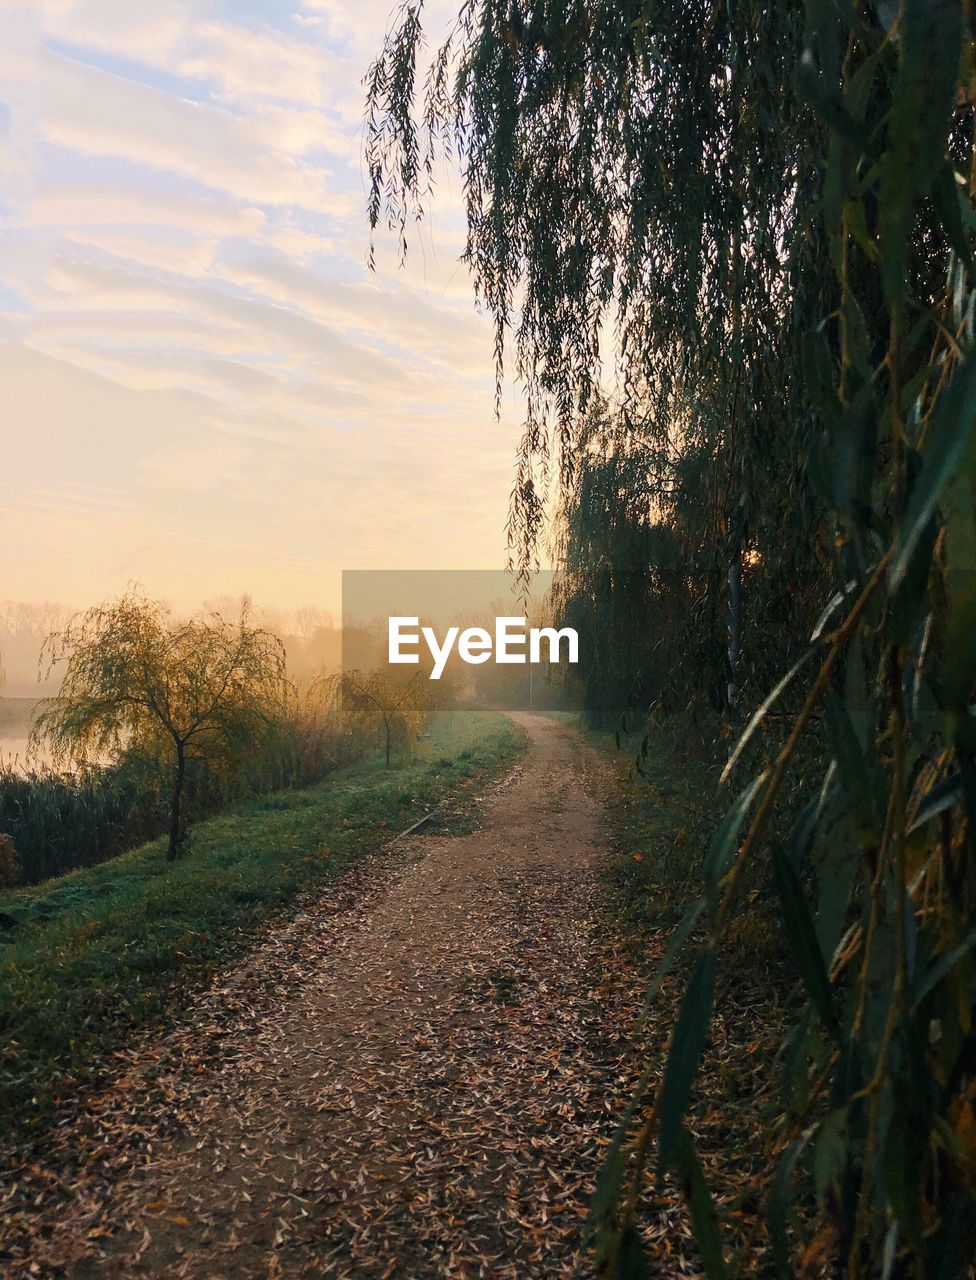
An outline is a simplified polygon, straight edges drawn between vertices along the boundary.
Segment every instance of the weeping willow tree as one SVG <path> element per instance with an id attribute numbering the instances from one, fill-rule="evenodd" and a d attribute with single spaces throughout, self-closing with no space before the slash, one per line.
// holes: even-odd
<path id="1" fill-rule="evenodd" d="M 418 86 L 422 5 L 407 5 L 368 75 L 367 159 L 372 181 L 370 214 L 374 227 L 386 219 L 406 246 L 407 227 L 427 211 L 441 158 L 460 151 L 469 227 L 465 256 L 481 301 L 494 319 L 498 377 L 509 359 L 525 389 L 528 413 L 512 498 L 511 536 L 517 557 L 531 558 L 544 521 L 543 490 L 549 473 L 568 480 L 579 451 L 577 425 L 608 375 L 620 384 L 623 414 L 656 424 L 659 446 L 685 454 L 694 446 L 713 463 L 703 517 L 716 575 L 721 581 L 747 541 L 775 528 L 778 555 L 789 558 L 784 528 L 803 546 L 808 530 L 799 504 L 798 460 L 810 423 L 788 359 L 812 319 L 827 310 L 823 273 L 805 269 L 827 255 L 822 238 L 805 214 L 819 189 L 818 140 L 811 113 L 789 87 L 800 43 L 802 4 L 690 4 L 560 3 L 468 3 Z"/>
<path id="2" fill-rule="evenodd" d="M 189 768 L 201 760 L 216 770 L 225 770 L 253 753 L 266 736 L 287 695 L 284 648 L 276 636 L 250 624 L 249 605 L 243 603 L 237 624 L 230 624 L 217 613 L 176 622 L 161 602 L 150 600 L 136 587 L 121 597 L 90 609 L 47 638 L 41 657 L 41 672 L 48 676 L 63 663 L 64 670 L 58 696 L 47 700 L 31 726 L 31 749 L 48 748 L 57 764 L 89 764 L 135 752 L 153 762 L 160 774 L 170 774 L 168 860 L 176 860 L 186 845 L 185 795 Z"/>
<path id="3" fill-rule="evenodd" d="M 578 495 L 581 470 L 628 485 L 623 448 L 594 466 L 581 423 L 609 372 L 618 382 L 624 431 L 651 431 L 650 473 L 680 478 L 662 519 L 695 528 L 700 614 L 716 653 L 742 554 L 763 565 L 772 658 L 778 677 L 736 746 L 725 774 L 739 794 L 703 857 L 704 885 L 676 939 L 692 949 L 690 976 L 665 1063 L 651 1063 L 607 1162 L 592 1221 L 604 1274 L 647 1275 L 636 1218 L 649 1159 L 682 1186 L 707 1275 L 965 1276 L 976 1253 L 976 850 L 976 441 L 973 107 L 976 77 L 970 5 L 958 0 L 618 3 L 589 0 L 470 0 L 424 74 L 419 5 L 403 9 L 368 77 L 372 225 L 388 219 L 400 235 L 427 210 L 442 150 L 460 156 L 468 214 L 467 264 L 495 323 L 499 375 L 510 354 L 529 406 L 511 512 L 514 551 L 529 557 L 543 525 L 542 483 L 550 473 Z M 735 1255 L 707 1187 L 689 1118 L 726 939 L 747 883 L 765 882 L 777 903 L 797 983 L 781 1061 L 783 1110 L 775 1129 L 777 1150 L 747 1244 Z M 769 712 L 789 696 L 799 709 L 780 742 L 762 737 Z M 791 831 L 779 817 L 784 802 L 800 815 Z M 612 338 L 613 369 L 600 357 Z"/>
<path id="4" fill-rule="evenodd" d="M 688 573 L 681 529 L 661 514 L 674 497 L 663 476 L 665 468 L 656 448 L 643 434 L 626 429 L 612 406 L 598 398 L 581 423 L 571 481 L 566 483 L 558 513 L 555 544 L 560 571 L 555 580 L 552 602 L 561 624 L 573 627 L 581 639 L 579 662 L 568 679 L 577 692 L 586 722 L 592 727 L 617 729 L 642 722 L 656 711 L 675 706 L 676 695 L 689 693 L 676 687 L 688 663 L 674 661 L 685 645 L 702 643 L 693 626 L 692 576 Z"/>
<path id="5" fill-rule="evenodd" d="M 727 494 L 720 497 L 732 510 L 732 529 L 715 529 L 715 454 L 706 444 L 688 440 L 683 447 L 663 447 L 652 426 L 620 412 L 598 397 L 579 425 L 568 478 L 564 477 L 551 544 L 559 569 L 554 598 L 566 624 L 575 626 L 581 637 L 581 661 L 574 676 L 587 722 L 594 726 L 627 728 L 660 711 L 690 713 L 691 719 L 719 731 L 741 705 L 743 692 L 759 693 L 801 654 L 805 620 L 815 616 L 824 581 L 823 555 L 817 552 L 804 575 L 792 564 L 798 549 L 791 544 L 805 517 L 781 511 L 778 524 L 744 539 L 739 505 Z M 736 548 L 729 560 L 720 553 L 731 544 Z M 814 546 L 823 542 L 821 527 Z"/>

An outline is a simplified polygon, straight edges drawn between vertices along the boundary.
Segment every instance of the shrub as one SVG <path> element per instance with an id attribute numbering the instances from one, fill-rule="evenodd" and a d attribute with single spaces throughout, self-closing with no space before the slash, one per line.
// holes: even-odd
<path id="1" fill-rule="evenodd" d="M 0 834 L 0 888 L 9 888 L 20 882 L 21 875 L 20 862 L 15 844 L 9 834 Z"/>

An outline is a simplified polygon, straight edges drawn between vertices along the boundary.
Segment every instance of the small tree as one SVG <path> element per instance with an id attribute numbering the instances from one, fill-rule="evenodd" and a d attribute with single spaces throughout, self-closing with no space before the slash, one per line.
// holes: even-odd
<path id="1" fill-rule="evenodd" d="M 348 724 L 367 733 L 378 732 L 384 742 L 386 767 L 390 768 L 393 745 L 396 741 L 406 742 L 425 727 L 429 720 L 431 704 L 422 673 L 417 671 L 407 679 L 396 679 L 387 671 L 377 670 L 372 672 L 350 671 L 331 677 L 329 683 L 342 708 L 343 717 Z"/>
<path id="2" fill-rule="evenodd" d="M 236 625 L 213 613 L 176 623 L 163 605 L 132 589 L 119 600 L 87 610 L 47 638 L 40 662 L 48 673 L 57 662 L 68 663 L 58 696 L 48 702 L 31 727 L 32 745 L 47 744 L 58 762 L 87 762 L 135 748 L 155 756 L 171 770 L 168 860 L 177 858 L 185 839 L 183 804 L 188 760 L 201 758 L 219 769 L 226 767 L 266 731 L 286 687 L 284 648 L 276 636 L 250 625 L 248 605 L 244 602 Z"/>

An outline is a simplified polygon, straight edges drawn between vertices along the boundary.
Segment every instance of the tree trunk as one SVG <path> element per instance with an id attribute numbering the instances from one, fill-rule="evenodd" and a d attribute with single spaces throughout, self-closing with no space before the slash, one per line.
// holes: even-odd
<path id="1" fill-rule="evenodd" d="M 175 861 L 180 853 L 183 841 L 182 801 L 185 777 L 185 753 L 181 743 L 177 748 L 177 755 L 171 801 L 169 836 L 167 852 L 167 861 Z"/>
<path id="2" fill-rule="evenodd" d="M 742 558 L 741 551 L 737 551 L 730 566 L 728 577 L 729 599 L 728 632 L 728 647 L 729 681 L 727 689 L 727 702 L 730 709 L 735 706 L 738 690 L 739 669 L 741 654 L 741 614 Z"/>
<path id="3" fill-rule="evenodd" d="M 392 730 L 391 726 L 388 722 L 385 727 L 385 732 L 386 736 L 385 743 L 385 761 L 387 770 L 391 765 L 391 746 Z"/>

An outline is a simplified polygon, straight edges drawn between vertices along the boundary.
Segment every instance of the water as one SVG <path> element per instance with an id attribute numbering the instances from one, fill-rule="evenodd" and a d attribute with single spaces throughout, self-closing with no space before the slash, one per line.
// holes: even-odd
<path id="1" fill-rule="evenodd" d="M 51 763 L 48 753 L 42 752 L 28 764 L 27 757 L 31 719 L 38 702 L 37 698 L 0 698 L 0 764 L 17 768 L 38 767 L 43 768 Z"/>
<path id="2" fill-rule="evenodd" d="M 0 735 L 0 765 L 13 763 L 16 759 L 22 762 L 26 759 L 29 740 L 27 736 L 16 736 Z"/>

